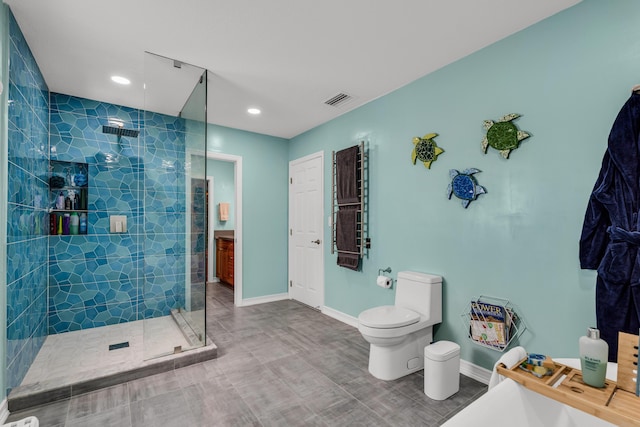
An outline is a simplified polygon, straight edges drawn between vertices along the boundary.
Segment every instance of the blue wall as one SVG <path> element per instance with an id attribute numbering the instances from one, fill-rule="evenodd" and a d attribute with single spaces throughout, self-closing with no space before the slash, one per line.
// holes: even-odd
<path id="1" fill-rule="evenodd" d="M 288 176 L 288 140 L 214 125 L 209 125 L 207 135 L 207 151 L 241 156 L 243 162 L 242 193 L 243 231 L 243 298 L 248 298 L 287 293 L 287 278 Z"/>
<path id="2" fill-rule="evenodd" d="M 214 230 L 234 230 L 235 224 L 234 220 L 235 210 L 235 201 L 234 163 L 232 162 L 209 159 L 207 161 L 207 176 L 214 176 L 214 198 L 212 202 L 215 204 L 215 213 L 214 218 L 210 218 L 210 221 L 213 221 Z M 218 213 L 218 204 L 222 202 L 229 203 L 229 217 L 227 221 L 220 221 Z"/>
<path id="3" fill-rule="evenodd" d="M 28 46 L 12 14 L 9 11 L 10 33 L 9 57 L 8 162 L 6 276 L 7 317 L 6 386 L 11 389 L 20 383 L 44 341 L 47 333 L 47 243 L 48 153 L 49 94 L 47 86 Z"/>
<path id="4" fill-rule="evenodd" d="M 289 156 L 292 160 L 322 149 L 329 158 L 331 151 L 355 144 L 361 137 L 369 140 L 370 235 L 373 245 L 360 273 L 338 268 L 326 245 L 326 306 L 354 316 L 369 307 L 393 302 L 394 291 L 379 288 L 374 284 L 378 269 L 391 266 L 394 271 L 415 270 L 444 276 L 443 322 L 436 330 L 436 340 L 448 339 L 462 344 L 462 358 L 490 369 L 499 354 L 472 344 L 466 338 L 466 326 L 460 317 L 470 299 L 483 295 L 505 298 L 516 304 L 528 327 L 521 340 L 528 350 L 558 356 L 578 356 L 577 340 L 595 321 L 594 295 L 595 273 L 580 270 L 578 262 L 578 241 L 587 200 L 597 176 L 611 125 L 634 84 L 640 83 L 640 59 L 637 46 L 640 35 L 640 3 L 633 1 L 603 2 L 588 0 L 412 83 L 392 93 L 291 140 Z M 506 161 L 494 149 L 482 154 L 483 121 L 516 112 L 522 114 L 516 125 L 532 134 Z M 463 170 L 472 166 L 481 170 L 476 179 L 489 191 L 464 210 L 457 199 L 448 200 L 445 193 L 449 181 L 449 169 Z M 438 132 L 437 142 L 445 151 L 429 170 L 420 164 L 411 165 L 412 137 Z M 325 180 L 325 213 L 330 209 L 329 179 Z M 326 162 L 325 177 L 330 177 L 330 162 Z"/>

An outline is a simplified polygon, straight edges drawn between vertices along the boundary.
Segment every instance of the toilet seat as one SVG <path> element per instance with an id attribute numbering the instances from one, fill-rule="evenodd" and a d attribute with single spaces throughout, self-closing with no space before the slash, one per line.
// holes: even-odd
<path id="1" fill-rule="evenodd" d="M 403 307 L 393 306 L 380 306 L 363 311 L 358 318 L 360 325 L 372 328 L 386 329 L 394 328 L 398 328 L 416 323 L 420 320 L 420 315 L 413 311 Z"/>

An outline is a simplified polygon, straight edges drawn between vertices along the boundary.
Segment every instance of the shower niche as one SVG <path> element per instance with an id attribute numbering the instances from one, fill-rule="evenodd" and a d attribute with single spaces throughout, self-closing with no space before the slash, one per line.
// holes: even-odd
<path id="1" fill-rule="evenodd" d="M 75 235 L 88 234 L 88 164 L 84 163 L 50 160 L 49 165 L 49 235 Z"/>

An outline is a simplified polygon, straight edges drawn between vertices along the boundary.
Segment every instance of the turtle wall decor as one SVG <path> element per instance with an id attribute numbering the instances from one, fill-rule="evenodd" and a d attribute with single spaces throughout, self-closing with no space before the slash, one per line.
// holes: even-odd
<path id="1" fill-rule="evenodd" d="M 438 147 L 434 140 L 434 138 L 439 134 L 435 133 L 431 133 L 423 136 L 422 138 L 418 137 L 414 137 L 413 140 L 414 148 L 412 152 L 412 162 L 415 166 L 417 160 L 420 160 L 426 168 L 430 169 L 431 163 L 437 160 L 438 155 L 444 152 L 443 148 Z"/>
<path id="2" fill-rule="evenodd" d="M 475 200 L 479 194 L 484 194 L 487 192 L 485 188 L 479 185 L 473 175 L 481 171 L 475 168 L 469 168 L 460 172 L 456 169 L 452 169 L 448 172 L 452 182 L 448 186 L 447 191 L 449 200 L 453 194 L 462 201 L 462 207 L 467 208 L 471 202 Z"/>
<path id="3" fill-rule="evenodd" d="M 522 116 L 518 114 L 512 113 L 502 117 L 495 122 L 491 120 L 485 120 L 483 125 L 487 132 L 482 141 L 482 148 L 485 154 L 489 146 L 499 151 L 504 158 L 508 159 L 511 151 L 519 147 L 519 142 L 531 136 L 530 134 L 518 129 L 512 121 Z"/>

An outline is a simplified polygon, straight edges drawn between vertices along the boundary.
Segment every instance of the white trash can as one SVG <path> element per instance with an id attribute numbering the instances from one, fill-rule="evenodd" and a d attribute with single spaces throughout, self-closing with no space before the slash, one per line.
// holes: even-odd
<path id="1" fill-rule="evenodd" d="M 430 398 L 436 400 L 442 400 L 446 399 L 459 391 L 460 353 L 460 346 L 455 343 L 447 341 L 440 341 L 425 347 L 424 354 L 425 359 L 424 368 L 424 393 Z"/>

